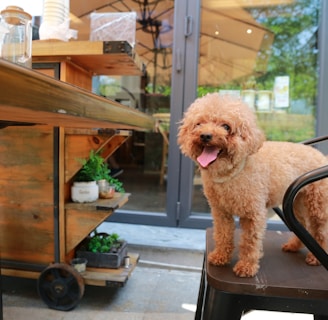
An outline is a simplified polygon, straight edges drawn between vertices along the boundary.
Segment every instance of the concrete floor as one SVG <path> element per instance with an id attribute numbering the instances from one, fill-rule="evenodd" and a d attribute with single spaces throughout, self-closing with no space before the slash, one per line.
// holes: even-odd
<path id="1" fill-rule="evenodd" d="M 136 251 L 140 253 L 140 261 L 129 280 L 123 288 L 117 288 L 86 286 L 84 295 L 77 307 L 73 310 L 66 312 L 49 309 L 37 294 L 36 280 L 3 277 L 3 320 L 28 320 L 32 319 L 55 320 L 77 319 L 82 320 L 165 320 L 194 320 L 199 286 L 205 239 L 205 230 L 197 230 L 130 225 L 114 223 L 103 223 L 97 231 L 116 232 L 129 243 L 130 251 Z M 279 318 L 281 320 L 308 320 L 314 318 L 310 315 L 305 315 L 285 313 L 252 311 L 244 316 L 242 320 L 258 320 L 262 319 L 271 320 Z"/>
<path id="2" fill-rule="evenodd" d="M 36 291 L 36 282 L 31 280 L 24 279 L 14 280 L 5 277 L 3 286 L 4 288 L 3 300 L 4 308 L 4 320 L 11 319 L 19 320 L 36 319 L 59 319 L 100 320 L 104 319 L 137 320 L 158 320 L 177 319 L 186 320 L 193 319 L 200 276 L 198 272 L 191 272 L 143 267 L 137 267 L 125 287 L 121 288 L 114 288 L 86 286 L 84 295 L 79 304 L 75 309 L 66 312 L 53 310 L 49 309 L 39 297 Z"/>

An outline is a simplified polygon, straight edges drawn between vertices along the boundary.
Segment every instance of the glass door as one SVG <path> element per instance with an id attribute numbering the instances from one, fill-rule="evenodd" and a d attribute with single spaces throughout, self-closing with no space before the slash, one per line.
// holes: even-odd
<path id="1" fill-rule="evenodd" d="M 241 1 L 207 0 L 201 0 L 200 34 L 198 48 L 198 54 L 197 96 L 202 96 L 209 92 L 216 92 L 220 94 L 229 94 L 241 97 L 256 114 L 259 124 L 264 131 L 268 140 L 283 140 L 299 142 L 315 136 L 318 77 L 318 29 L 319 23 L 320 1 L 289 0 L 255 1 L 245 0 Z M 203 194 L 201 181 L 198 170 L 190 161 L 183 159 L 182 173 L 192 176 L 187 183 L 191 184 L 190 194 L 181 196 L 181 205 L 184 209 L 181 225 L 197 227 L 201 227 L 211 224 L 210 209 Z"/>
<path id="2" fill-rule="evenodd" d="M 123 181 L 126 191 L 132 193 L 129 201 L 120 212 L 112 217 L 112 221 L 146 224 L 204 228 L 212 224 L 210 209 L 203 194 L 201 181 L 197 169 L 192 162 L 181 154 L 176 141 L 178 123 L 186 110 L 196 97 L 210 92 L 227 93 L 240 96 L 256 114 L 260 124 L 269 140 L 280 140 L 301 141 L 315 136 L 318 74 L 318 37 L 319 15 L 322 2 L 318 0 L 215 0 L 186 0 L 120 1 L 114 0 L 98 6 L 93 2 L 87 2 L 89 7 L 74 5 L 71 9 L 80 20 L 89 25 L 89 12 L 120 12 L 133 11 L 137 13 L 135 51 L 147 70 L 143 77 L 115 75 L 111 77 L 97 79 L 101 94 L 129 106 L 151 114 L 158 119 L 158 131 L 152 133 L 134 132 L 127 143 L 120 148 L 115 155 L 115 160 L 124 171 L 118 178 Z M 320 102 L 322 106 L 327 99 Z"/>
<path id="3" fill-rule="evenodd" d="M 172 65 L 173 35 L 175 27 L 174 16 L 176 8 L 175 0 L 135 0 L 121 1 L 114 0 L 99 4 L 92 2 L 88 2 L 88 8 L 83 8 L 77 4 L 73 8 L 75 13 L 82 9 L 84 11 L 76 15 L 83 20 L 87 20 L 91 11 L 99 14 L 120 13 L 122 22 L 124 25 L 124 15 L 135 13 L 135 17 L 127 21 L 127 25 L 116 29 L 123 33 L 128 32 L 131 22 L 135 23 L 132 35 L 136 29 L 131 54 L 140 70 L 134 75 L 122 70 L 122 74 L 102 75 L 93 78 L 93 92 L 117 101 L 131 108 L 135 108 L 153 116 L 157 121 L 157 127 L 155 132 L 132 131 L 129 138 L 115 153 L 109 160 L 109 167 L 114 174 L 121 173 L 115 177 L 121 181 L 126 192 L 130 193 L 129 201 L 120 209 L 118 214 L 111 217 L 111 221 L 159 225 L 176 225 L 175 219 L 167 215 L 166 201 L 167 197 L 168 166 L 167 162 L 169 146 L 169 140 L 172 87 L 171 83 Z M 107 22 L 115 25 L 115 21 Z M 108 35 L 114 39 L 116 35 Z"/>

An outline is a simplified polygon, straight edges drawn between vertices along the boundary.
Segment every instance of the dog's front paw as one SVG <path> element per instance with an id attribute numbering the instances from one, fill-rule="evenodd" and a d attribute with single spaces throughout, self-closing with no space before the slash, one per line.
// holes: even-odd
<path id="1" fill-rule="evenodd" d="M 214 250 L 208 254 L 208 261 L 212 264 L 218 266 L 222 266 L 228 264 L 230 261 L 230 255 L 225 254 L 216 250 Z"/>
<path id="2" fill-rule="evenodd" d="M 308 265 L 315 266 L 319 266 L 321 264 L 319 260 L 310 252 L 307 255 L 307 256 L 305 260 Z"/>
<path id="3" fill-rule="evenodd" d="M 233 270 L 236 275 L 240 277 L 254 277 L 258 271 L 259 269 L 259 264 L 257 263 L 253 263 L 246 261 L 239 260 L 234 267 Z"/>

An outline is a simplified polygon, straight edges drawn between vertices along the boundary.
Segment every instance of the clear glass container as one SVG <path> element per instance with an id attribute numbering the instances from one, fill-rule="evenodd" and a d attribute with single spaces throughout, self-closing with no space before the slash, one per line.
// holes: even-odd
<path id="1" fill-rule="evenodd" d="M 104 179 L 102 180 L 100 180 L 97 182 L 99 187 L 99 198 L 105 199 L 109 199 L 114 197 L 115 191 L 115 186 L 110 185 L 108 181 Z"/>
<path id="2" fill-rule="evenodd" d="M 21 8 L 16 6 L 8 6 L 6 9 L 1 11 L 0 40 L 1 58 L 23 66 L 31 68 L 32 64 L 32 17 Z"/>

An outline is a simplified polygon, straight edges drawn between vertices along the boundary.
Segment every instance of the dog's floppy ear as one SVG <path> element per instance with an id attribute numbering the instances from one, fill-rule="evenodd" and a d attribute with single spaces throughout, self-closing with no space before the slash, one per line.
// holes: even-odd
<path id="1" fill-rule="evenodd" d="M 265 136 L 263 132 L 256 126 L 255 116 L 254 119 L 245 119 L 240 127 L 240 135 L 247 144 L 247 148 L 248 154 L 252 154 L 257 152 L 261 147 L 262 146 L 264 141 L 265 141 Z"/>
<path id="2" fill-rule="evenodd" d="M 192 146 L 191 143 L 187 137 L 188 137 L 190 126 L 186 118 L 183 118 L 178 124 L 178 129 L 177 142 L 180 148 L 181 152 L 185 155 L 190 157 L 192 156 L 190 153 L 192 149 L 191 146 Z"/>

